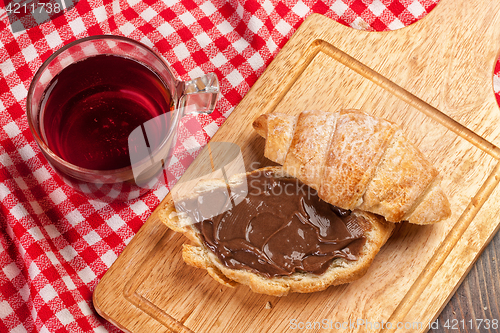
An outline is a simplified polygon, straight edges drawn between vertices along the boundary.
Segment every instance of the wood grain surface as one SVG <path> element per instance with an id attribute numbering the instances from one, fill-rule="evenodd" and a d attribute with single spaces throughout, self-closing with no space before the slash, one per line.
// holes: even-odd
<path id="1" fill-rule="evenodd" d="M 432 333 L 496 333 L 500 331 L 500 234 L 498 232 L 491 242 L 484 251 L 456 292 L 437 319 L 438 327 L 428 330 Z M 499 321 L 499 327 L 494 326 L 494 319 Z"/>
<path id="2" fill-rule="evenodd" d="M 397 123 L 443 175 L 442 185 L 452 205 L 452 217 L 431 227 L 399 223 L 394 234 L 375 259 L 367 274 L 360 280 L 313 294 L 293 294 L 280 298 L 256 294 L 245 287 L 223 288 L 203 271 L 183 264 L 180 252 L 184 237 L 170 230 L 159 221 L 157 214 L 162 202 L 99 283 L 94 293 L 94 306 L 103 316 L 120 327 L 132 332 L 294 332 L 291 322 L 310 322 L 326 320 L 333 324 L 363 320 L 376 325 L 350 325 L 344 332 L 379 332 L 381 323 L 393 323 L 385 332 L 424 332 L 441 312 L 500 226 L 500 162 L 500 112 L 492 88 L 492 74 L 500 46 L 500 2 L 475 0 L 441 0 L 437 7 L 423 19 L 409 27 L 391 32 L 375 33 L 353 30 L 320 15 L 311 15 L 291 38 L 215 135 L 210 142 L 230 142 L 240 147 L 246 170 L 270 164 L 263 156 L 264 141 L 252 130 L 251 123 L 260 114 L 268 112 L 298 113 L 306 109 L 320 109 L 333 112 L 341 108 L 356 108 Z M 475 293 L 476 286 L 485 283 L 475 279 L 464 285 L 466 297 L 488 297 L 486 292 Z M 198 157 L 186 174 L 194 174 L 207 163 Z M 472 299 L 472 317 L 487 316 L 474 307 L 480 304 Z M 416 327 L 398 329 L 397 323 L 422 323 Z"/>

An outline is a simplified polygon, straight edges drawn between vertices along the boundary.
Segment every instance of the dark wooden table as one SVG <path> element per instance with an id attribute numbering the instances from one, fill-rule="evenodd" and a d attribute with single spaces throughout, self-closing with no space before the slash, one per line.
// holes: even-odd
<path id="1" fill-rule="evenodd" d="M 431 333 L 460 333 L 465 332 L 496 333 L 500 333 L 500 233 L 499 231 L 478 259 L 473 267 L 449 302 L 445 307 L 438 318 L 434 326 L 438 328 L 428 330 Z"/>

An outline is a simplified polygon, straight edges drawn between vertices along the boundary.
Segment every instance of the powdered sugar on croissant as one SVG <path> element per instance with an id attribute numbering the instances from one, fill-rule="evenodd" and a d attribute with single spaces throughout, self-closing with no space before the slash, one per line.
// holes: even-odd
<path id="1" fill-rule="evenodd" d="M 344 110 L 334 113 L 319 111 L 305 111 L 296 116 L 278 113 L 263 114 L 253 122 L 254 129 L 266 139 L 264 156 L 282 165 L 286 172 L 318 191 L 319 197 L 331 204 L 346 209 L 359 209 L 384 216 L 387 221 L 396 222 L 405 220 L 417 224 L 431 224 L 447 218 L 451 213 L 449 202 L 440 185 L 440 178 L 437 170 L 413 144 L 407 140 L 398 126 L 384 119 L 378 118 L 357 110 Z"/>

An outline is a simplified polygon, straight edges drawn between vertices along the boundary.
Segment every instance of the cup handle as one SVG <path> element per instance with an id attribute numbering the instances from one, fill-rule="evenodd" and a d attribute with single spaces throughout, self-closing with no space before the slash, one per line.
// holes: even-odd
<path id="1" fill-rule="evenodd" d="M 191 114 L 209 114 L 213 112 L 220 92 L 218 78 L 214 73 L 210 73 L 192 80 L 183 82 L 184 84 L 179 102 L 179 107 L 182 111 L 182 115 Z"/>

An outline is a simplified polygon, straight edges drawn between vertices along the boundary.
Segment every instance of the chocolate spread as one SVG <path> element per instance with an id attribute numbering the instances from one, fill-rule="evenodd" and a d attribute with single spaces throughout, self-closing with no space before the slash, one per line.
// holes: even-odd
<path id="1" fill-rule="evenodd" d="M 349 211 L 335 207 L 319 199 L 315 191 L 293 178 L 274 178 L 271 172 L 266 171 L 247 175 L 247 183 L 229 188 L 218 188 L 202 193 L 199 197 L 176 203 L 176 209 L 188 213 L 195 222 L 194 226 L 199 232 L 204 244 L 213 251 L 225 266 L 235 269 L 246 269 L 269 277 L 290 275 L 295 272 L 310 272 L 318 275 L 324 273 L 335 258 L 343 258 L 350 261 L 357 260 L 361 249 L 365 243 L 364 231 L 359 222 L 362 217 L 357 217 Z"/>

